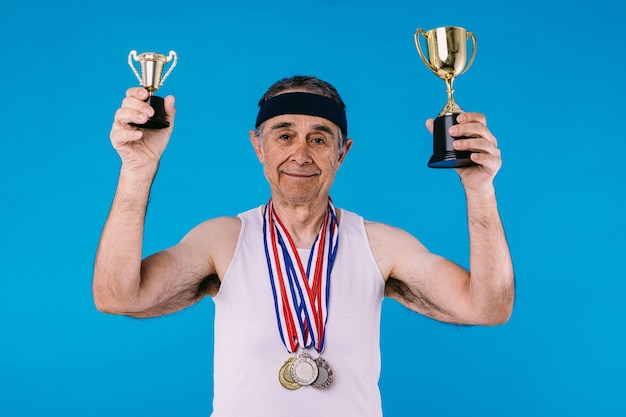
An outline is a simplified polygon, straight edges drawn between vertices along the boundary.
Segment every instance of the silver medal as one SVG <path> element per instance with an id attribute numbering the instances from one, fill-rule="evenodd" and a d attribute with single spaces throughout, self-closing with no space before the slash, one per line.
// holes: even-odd
<path id="1" fill-rule="evenodd" d="M 318 368 L 316 363 L 307 352 L 303 352 L 292 362 L 290 370 L 290 374 L 295 383 L 302 385 L 310 385 L 315 382 L 318 376 Z"/>
<path id="2" fill-rule="evenodd" d="M 318 375 L 315 381 L 311 385 L 312 387 L 321 389 L 329 387 L 333 381 L 333 373 L 332 368 L 323 358 L 319 357 L 314 360 L 318 368 Z"/>

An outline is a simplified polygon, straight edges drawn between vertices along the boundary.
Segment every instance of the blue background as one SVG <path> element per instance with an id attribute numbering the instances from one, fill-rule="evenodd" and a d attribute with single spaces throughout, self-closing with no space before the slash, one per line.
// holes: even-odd
<path id="1" fill-rule="evenodd" d="M 463 191 L 455 172 L 427 169 L 432 143 L 423 121 L 436 115 L 445 102 L 445 86 L 420 61 L 413 42 L 414 29 L 458 24 L 476 33 L 479 47 L 474 65 L 456 81 L 456 99 L 464 109 L 484 112 L 503 152 L 504 165 L 496 180 L 500 207 L 514 259 L 518 293 L 514 315 L 506 326 L 461 328 L 435 323 L 385 300 L 382 327 L 383 372 L 380 380 L 385 416 L 609 416 L 626 415 L 625 307 L 623 150 L 624 146 L 624 7 L 617 1 L 432 2 L 404 1 L 175 1 L 41 2 L 4 0 L 0 12 L 0 118 L 2 122 L 0 157 L 0 416 L 208 416 L 211 410 L 213 305 L 209 299 L 178 314 L 154 320 L 136 320 L 97 313 L 91 298 L 91 271 L 98 238 L 114 194 L 119 161 L 108 140 L 109 125 L 127 87 L 138 84 L 126 62 L 130 50 L 179 53 L 179 64 L 158 94 L 177 96 L 177 125 L 155 183 L 146 224 L 145 254 L 174 245 L 189 229 L 207 218 L 234 214 L 267 201 L 268 188 L 248 140 L 260 95 L 277 79 L 296 74 L 314 74 L 335 84 L 346 102 L 354 145 L 331 192 L 337 205 L 410 231 L 433 251 L 467 266 L 468 250 Z"/>

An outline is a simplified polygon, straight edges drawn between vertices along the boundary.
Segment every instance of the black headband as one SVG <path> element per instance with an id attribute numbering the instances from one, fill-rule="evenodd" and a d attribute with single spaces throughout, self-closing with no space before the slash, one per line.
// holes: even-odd
<path id="1" fill-rule="evenodd" d="M 292 92 L 277 95 L 261 103 L 255 126 L 257 128 L 265 121 L 276 116 L 287 114 L 301 114 L 322 117 L 332 122 L 338 126 L 343 134 L 347 137 L 347 123 L 345 109 L 339 104 L 330 98 L 316 94 L 300 92 Z"/>

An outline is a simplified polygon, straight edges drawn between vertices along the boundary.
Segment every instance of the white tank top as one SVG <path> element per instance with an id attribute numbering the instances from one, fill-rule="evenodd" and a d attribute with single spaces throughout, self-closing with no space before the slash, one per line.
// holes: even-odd
<path id="1" fill-rule="evenodd" d="M 223 278 L 218 293 L 214 298 L 215 308 L 215 329 L 213 417 L 294 417 L 318 416 L 381 417 L 382 411 L 378 382 L 380 371 L 380 314 L 384 291 L 384 280 L 371 251 L 362 217 L 341 209 L 339 229 L 339 246 L 331 276 L 329 305 L 325 347 L 322 356 L 333 369 L 334 379 L 330 387 L 320 390 L 307 385 L 292 391 L 283 387 L 278 380 L 279 369 L 290 356 L 279 335 L 263 243 L 262 206 L 240 214 L 242 226 L 234 257 Z M 318 357 L 315 349 L 308 349 L 311 357 Z"/>

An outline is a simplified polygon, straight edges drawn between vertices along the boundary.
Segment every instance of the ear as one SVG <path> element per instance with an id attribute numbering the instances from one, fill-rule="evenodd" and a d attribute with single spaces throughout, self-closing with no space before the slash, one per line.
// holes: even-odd
<path id="1" fill-rule="evenodd" d="M 264 154 L 261 139 L 257 134 L 255 130 L 250 130 L 249 133 L 250 136 L 250 140 L 260 163 L 264 163 Z"/>
<path id="2" fill-rule="evenodd" d="M 341 155 L 339 155 L 339 161 L 338 159 L 339 165 L 341 165 L 351 147 L 353 142 L 352 138 L 347 138 L 344 147 L 344 149 Z"/>

